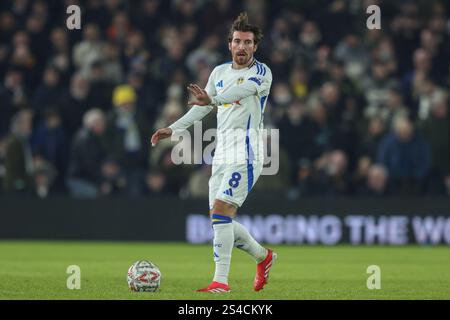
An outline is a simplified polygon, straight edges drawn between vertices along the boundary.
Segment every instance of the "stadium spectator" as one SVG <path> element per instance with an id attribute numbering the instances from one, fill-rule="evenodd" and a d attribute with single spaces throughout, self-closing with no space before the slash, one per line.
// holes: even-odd
<path id="1" fill-rule="evenodd" d="M 11 133 L 6 142 L 5 163 L 6 173 L 4 179 L 4 191 L 11 194 L 31 194 L 32 190 L 33 161 L 31 147 L 28 139 L 32 132 L 32 113 L 27 110 L 23 110 L 14 115 L 11 122 Z"/>
<path id="2" fill-rule="evenodd" d="M 391 90 L 399 85 L 396 80 L 391 77 L 389 69 L 387 64 L 379 62 L 375 62 L 371 67 L 371 74 L 365 78 L 364 85 L 365 97 L 367 101 L 367 104 L 364 111 L 366 117 L 370 118 L 370 117 L 378 115 L 387 103 Z"/>
<path id="3" fill-rule="evenodd" d="M 328 151 L 331 147 L 331 141 L 332 129 L 328 126 L 327 112 L 324 106 L 318 101 L 313 101 L 310 105 L 309 113 L 312 121 L 312 127 L 313 127 L 310 141 L 311 155 L 313 159 L 319 158 L 324 152 Z M 284 134 L 282 130 L 280 134 Z"/>
<path id="4" fill-rule="evenodd" d="M 384 136 L 386 131 L 386 125 L 385 121 L 378 117 L 374 117 L 370 119 L 368 126 L 363 129 L 364 130 L 361 134 L 360 143 L 358 150 L 358 157 L 365 156 L 369 157 L 372 161 L 377 159 L 377 156 L 380 143 Z"/>
<path id="5" fill-rule="evenodd" d="M 351 193 L 353 194 L 358 193 L 358 190 L 365 187 L 366 182 L 369 170 L 372 164 L 372 159 L 366 155 L 359 157 L 356 167 L 355 171 L 353 174 L 351 184 Z"/>
<path id="6" fill-rule="evenodd" d="M 333 83 L 337 85 L 339 89 L 345 97 L 359 97 L 360 93 L 356 86 L 350 78 L 346 75 L 343 62 L 338 60 L 334 60 L 330 62 L 328 74 L 328 80 Z"/>
<path id="7" fill-rule="evenodd" d="M 120 59 L 120 50 L 117 44 L 112 42 L 108 42 L 105 46 L 103 50 L 103 55 L 104 59 L 103 61 L 103 65 L 105 72 L 104 76 L 105 80 L 112 83 L 117 84 L 121 83 L 124 79 L 124 74 L 122 66 Z"/>
<path id="8" fill-rule="evenodd" d="M 163 17 L 160 13 L 161 7 L 161 0 L 144 0 L 138 8 L 140 14 L 136 14 L 136 24 L 140 30 L 159 30 L 162 23 Z M 152 48 L 158 46 L 156 32 L 149 32 L 145 34 L 147 42 Z"/>
<path id="9" fill-rule="evenodd" d="M 109 110 L 111 106 L 111 98 L 114 87 L 114 82 L 110 81 L 107 74 L 106 75 L 105 65 L 103 60 L 97 60 L 92 63 L 88 77 L 90 85 L 90 89 L 92 93 L 90 96 L 90 101 L 93 106 L 100 108 L 105 111 Z"/>
<path id="10" fill-rule="evenodd" d="M 28 101 L 27 96 L 27 91 L 23 73 L 19 68 L 15 68 L 11 67 L 6 73 L 1 89 L 2 99 L 2 103 L 5 107 L 3 108 L 9 108 L 15 111 L 22 108 L 26 107 Z M 5 126 L 8 127 L 9 123 Z"/>
<path id="11" fill-rule="evenodd" d="M 107 38 L 111 41 L 121 45 L 123 44 L 132 31 L 132 27 L 129 21 L 128 15 L 124 11 L 119 11 L 114 14 L 112 24 L 107 28 L 106 32 Z"/>
<path id="12" fill-rule="evenodd" d="M 341 150 L 334 150 L 329 153 L 325 154 L 320 158 L 316 160 L 312 173 L 311 184 L 307 187 L 311 188 L 313 193 L 331 196 L 344 195 L 350 193 L 350 181 L 348 173 L 348 156 Z"/>
<path id="13" fill-rule="evenodd" d="M 6 72 L 4 80 L 0 84 L 0 99 L 1 103 L 0 112 L 0 135 L 6 135 L 9 131 L 10 120 L 13 114 L 19 109 L 25 106 L 26 100 L 26 96 L 23 83 L 23 77 L 21 72 L 15 69 L 11 69 Z"/>
<path id="14" fill-rule="evenodd" d="M 150 124 L 154 123 L 160 111 L 162 102 L 164 98 L 164 87 L 162 83 L 155 81 L 147 81 L 146 75 L 144 72 L 134 71 L 129 74 L 127 78 L 127 82 L 135 91 L 137 96 L 136 105 L 137 110 L 146 116 Z"/>
<path id="15" fill-rule="evenodd" d="M 187 186 L 188 192 L 191 198 L 207 198 L 209 189 L 208 185 L 209 179 L 211 175 L 211 165 L 203 164 L 196 170 L 192 173 L 189 179 Z"/>
<path id="16" fill-rule="evenodd" d="M 102 165 L 107 159 L 107 155 L 104 144 L 103 139 L 106 124 L 105 117 L 102 111 L 98 109 L 91 109 L 83 116 L 83 126 L 76 134 L 73 142 L 68 169 L 68 173 L 67 186 L 72 196 L 84 198 L 92 198 L 97 197 L 101 193 L 100 189 L 104 179 L 102 169 Z"/>
<path id="17" fill-rule="evenodd" d="M 307 70 L 303 68 L 295 68 L 292 72 L 290 76 L 289 83 L 292 91 L 297 99 L 305 100 L 310 92 L 309 78 L 309 74 Z"/>
<path id="18" fill-rule="evenodd" d="M 443 97 L 442 99 L 436 100 L 431 107 L 430 116 L 425 120 L 418 124 L 424 136 L 430 144 L 431 158 L 431 164 L 429 180 L 428 192 L 432 194 L 446 194 L 445 179 L 450 176 L 450 118 L 448 108 L 448 103 L 447 99 Z"/>
<path id="19" fill-rule="evenodd" d="M 405 104 L 403 96 L 401 92 L 395 88 L 391 88 L 389 91 L 386 103 L 380 111 L 380 117 L 386 121 L 389 126 L 392 125 L 394 119 L 398 117 L 408 117 L 413 114 Z"/>
<path id="20" fill-rule="evenodd" d="M 56 176 L 56 188 L 61 192 L 64 188 L 64 183 L 68 158 L 68 142 L 65 130 L 62 124 L 62 120 L 59 111 L 55 108 L 48 108 L 44 113 L 44 118 L 38 125 L 31 138 L 31 144 L 33 152 L 39 154 L 54 167 L 56 171 L 53 175 Z"/>
<path id="21" fill-rule="evenodd" d="M 193 169 L 189 166 L 180 166 L 174 164 L 171 158 L 172 148 L 168 147 L 164 148 L 157 161 L 156 165 L 153 166 L 153 170 L 155 170 L 163 175 L 165 180 L 165 189 L 169 195 L 173 195 L 180 196 L 187 191 L 186 188 L 190 174 Z"/>
<path id="22" fill-rule="evenodd" d="M 274 108 L 283 110 L 290 104 L 293 99 L 293 97 L 290 89 L 287 83 L 283 82 L 278 82 L 274 87 L 272 90 L 271 94 L 273 95 L 272 99 Z"/>
<path id="23" fill-rule="evenodd" d="M 69 83 L 70 79 L 71 63 L 71 56 L 69 38 L 64 28 L 59 27 L 52 29 L 50 36 L 51 47 L 47 64 L 48 67 L 53 68 L 57 70 L 61 78 L 61 83 L 65 85 Z"/>
<path id="24" fill-rule="evenodd" d="M 25 86 L 29 89 L 34 89 L 37 83 L 39 83 L 40 78 L 40 74 L 38 68 L 38 61 L 35 55 L 32 51 L 30 47 L 30 42 L 29 35 L 26 31 L 20 30 L 15 33 L 12 41 L 12 45 L 11 56 L 9 61 L 10 67 L 14 68 L 21 71 L 24 77 L 24 82 Z"/>
<path id="25" fill-rule="evenodd" d="M 33 97 L 31 101 L 31 106 L 36 115 L 39 120 L 44 119 L 44 110 L 51 106 L 57 105 L 60 99 L 60 94 L 61 90 L 60 85 L 60 76 L 57 70 L 53 68 L 47 68 L 44 72 L 43 80 L 42 84 L 38 86 Z"/>
<path id="26" fill-rule="evenodd" d="M 306 105 L 300 101 L 293 101 L 287 108 L 286 112 L 276 127 L 282 128 L 282 133 L 280 137 L 280 145 L 286 149 L 291 164 L 290 171 L 296 171 L 297 169 L 296 165 L 303 158 L 311 159 L 313 156 L 311 148 L 312 146 L 310 139 L 313 134 L 313 125 L 307 114 Z M 290 177 L 293 177 L 291 178 L 295 179 L 295 175 Z"/>
<path id="27" fill-rule="evenodd" d="M 377 165 L 373 165 L 369 168 L 368 168 L 366 184 L 358 190 L 358 194 L 364 196 L 370 196 L 379 197 L 383 196 L 388 195 L 388 180 L 389 182 L 388 172 L 383 166 Z"/>
<path id="28" fill-rule="evenodd" d="M 11 12 L 5 11 L 0 13 L 0 27 L 2 32 L 0 34 L 0 39 L 2 43 L 9 43 L 13 37 L 13 35 L 17 28 L 17 24 L 21 22 L 20 21 L 17 16 L 18 15 L 14 16 Z"/>
<path id="29" fill-rule="evenodd" d="M 420 194 L 422 191 L 423 184 L 428 172 L 430 164 L 430 156 L 429 145 L 414 128 L 412 123 L 408 118 L 400 117 L 395 120 L 393 126 L 393 131 L 390 133 L 381 141 L 378 153 L 378 163 L 384 165 L 387 169 L 392 183 L 395 187 L 396 193 L 403 194 Z"/>
<path id="30" fill-rule="evenodd" d="M 37 154 L 33 156 L 33 169 L 34 167 L 33 175 L 33 179 L 34 193 L 37 197 L 42 198 L 46 198 L 50 196 L 50 194 L 54 192 L 54 181 L 57 175 L 56 170 L 52 164 L 46 161 L 41 155 Z"/>
<path id="31" fill-rule="evenodd" d="M 163 108 L 159 118 L 154 122 L 154 127 L 161 127 L 166 126 L 175 121 L 182 115 L 183 110 L 181 104 L 174 100 L 167 103 Z M 169 139 L 165 139 L 154 148 L 152 150 L 150 157 L 150 165 L 154 168 L 157 164 L 159 160 L 161 155 L 167 147 L 175 145 L 176 144 Z"/>
<path id="32" fill-rule="evenodd" d="M 146 176 L 145 187 L 146 185 L 146 190 L 145 194 L 149 196 L 158 196 L 158 197 L 170 194 L 168 190 L 167 191 L 166 178 L 165 176 L 161 171 L 157 170 L 153 170 L 149 172 L 148 172 Z"/>
<path id="33" fill-rule="evenodd" d="M 176 1 L 172 1 L 172 13 L 171 17 L 176 24 L 181 25 L 192 21 L 196 21 L 198 16 L 198 9 L 200 4 L 198 0 L 188 0 L 184 1 L 178 0 L 174 0 Z"/>
<path id="34" fill-rule="evenodd" d="M 212 31 L 218 34 L 224 34 L 228 31 L 225 23 L 217 23 L 217 21 L 232 21 L 233 19 L 239 11 L 237 7 L 238 6 L 236 2 L 231 0 L 217 0 L 215 1 L 204 2 L 199 14 L 199 18 L 202 26 L 209 26 L 213 29 Z"/>
<path id="35" fill-rule="evenodd" d="M 84 76 L 88 76 L 89 74 L 92 63 L 101 59 L 104 45 L 104 41 L 101 40 L 100 35 L 100 31 L 97 25 L 93 23 L 89 23 L 83 27 L 83 40 L 75 45 L 73 48 L 73 65 L 81 71 Z"/>
<path id="36" fill-rule="evenodd" d="M 178 70 L 184 70 L 185 66 L 184 59 L 185 59 L 186 49 L 185 45 L 181 38 L 180 34 L 178 32 L 175 28 L 168 28 L 161 32 L 164 34 L 160 37 L 166 37 L 172 40 L 165 40 L 166 43 L 163 42 L 164 50 L 165 48 L 166 53 L 158 57 L 154 62 L 152 66 L 152 72 L 155 77 L 159 80 L 166 80 L 171 79 L 173 74 Z"/>
<path id="37" fill-rule="evenodd" d="M 336 46 L 334 52 L 334 57 L 343 62 L 347 74 L 352 78 L 361 78 L 368 69 L 369 65 L 369 59 L 370 55 L 367 49 L 358 35 L 352 32 L 346 35 Z"/>
<path id="38" fill-rule="evenodd" d="M 47 8 L 41 7 L 42 13 L 34 12 L 29 15 L 25 24 L 26 26 L 26 31 L 30 37 L 30 49 L 36 56 L 37 61 L 41 61 L 47 58 L 49 54 L 50 40 L 47 34 L 47 31 L 45 27 L 47 22 Z M 37 65 L 37 68 L 41 68 L 44 66 Z"/>
<path id="39" fill-rule="evenodd" d="M 125 68 L 126 72 L 130 73 L 134 72 L 139 73 L 146 73 L 149 66 L 149 62 L 152 57 L 153 52 L 148 50 L 146 45 L 145 38 L 143 33 L 137 30 L 135 30 L 128 36 L 125 43 L 125 47 L 123 51 L 124 55 L 124 60 Z"/>
<path id="40" fill-rule="evenodd" d="M 199 73 L 200 69 L 206 67 L 211 69 L 221 61 L 221 57 L 218 48 L 220 43 L 220 39 L 217 35 L 213 34 L 206 37 L 201 46 L 196 49 L 186 57 L 186 63 L 190 73 L 194 75 Z"/>
<path id="41" fill-rule="evenodd" d="M 90 108 L 94 107 L 91 97 L 91 93 L 94 94 L 91 90 L 89 82 L 86 77 L 82 76 L 79 72 L 73 75 L 70 81 L 70 87 L 65 90 L 61 93 L 61 99 L 58 105 L 60 110 L 64 125 L 69 137 L 72 137 L 75 133 L 82 125 L 83 114 Z"/>
<path id="42" fill-rule="evenodd" d="M 107 118 L 107 123 L 105 135 L 107 151 L 109 156 L 120 168 L 126 178 L 127 190 L 130 195 L 139 195 L 142 193 L 144 182 L 143 178 L 148 165 L 149 151 L 148 138 L 150 134 L 150 126 L 145 117 L 141 116 L 141 111 L 136 108 L 136 102 L 137 98 L 136 93 L 132 87 L 128 85 L 120 85 L 115 88 L 113 95 L 113 101 L 114 109 L 109 112 Z"/>
<path id="43" fill-rule="evenodd" d="M 317 50 L 320 44 L 321 44 L 322 36 L 318 28 L 317 24 L 312 21 L 306 21 L 303 25 L 301 32 L 298 35 L 298 40 L 297 51 L 300 56 L 304 59 L 307 64 L 314 62 Z"/>

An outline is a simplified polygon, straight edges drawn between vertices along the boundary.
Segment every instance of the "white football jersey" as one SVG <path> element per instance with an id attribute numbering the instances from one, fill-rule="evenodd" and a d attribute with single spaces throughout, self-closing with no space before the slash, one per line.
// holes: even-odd
<path id="1" fill-rule="evenodd" d="M 218 109 L 217 116 L 217 142 L 214 157 L 213 164 L 225 163 L 229 164 L 250 161 L 263 161 L 263 141 L 262 136 L 264 111 L 272 81 L 272 72 L 265 64 L 259 62 L 255 59 L 249 67 L 242 69 L 232 69 L 232 61 L 218 66 L 212 71 L 205 89 L 212 100 L 212 106 L 193 106 L 189 112 L 169 127 L 173 130 L 186 129 L 196 121 L 201 119 L 212 110 L 215 105 Z"/>

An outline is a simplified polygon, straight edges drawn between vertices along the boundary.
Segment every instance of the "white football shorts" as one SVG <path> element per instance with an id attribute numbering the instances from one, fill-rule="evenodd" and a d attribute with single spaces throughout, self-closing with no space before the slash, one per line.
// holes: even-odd
<path id="1" fill-rule="evenodd" d="M 243 203 L 262 172 L 263 167 L 263 163 L 254 161 L 252 164 L 212 164 L 212 174 L 209 180 L 209 206 L 212 210 L 216 198 L 230 204 L 240 207 Z"/>

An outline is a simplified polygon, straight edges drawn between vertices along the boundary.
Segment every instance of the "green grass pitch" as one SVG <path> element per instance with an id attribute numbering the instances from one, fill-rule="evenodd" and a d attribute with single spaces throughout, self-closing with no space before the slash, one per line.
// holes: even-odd
<path id="1" fill-rule="evenodd" d="M 193 292 L 198 288 L 205 286 L 211 281 L 214 267 L 211 247 L 207 245 L 190 245 L 178 243 L 110 242 L 52 242 L 0 241 L 0 299 L 206 299 L 245 300 L 286 299 L 290 300 L 307 299 L 450 299 L 450 247 L 361 247 L 339 246 L 335 247 L 313 246 L 273 246 L 280 257 L 271 272 L 269 283 L 262 292 L 253 292 L 252 287 L 255 269 L 255 262 L 243 252 L 234 249 L 230 277 L 231 293 L 222 295 Z M 159 266 L 163 275 L 161 290 L 156 293 L 129 293 L 126 282 L 126 274 L 129 266 L 139 259 L 148 259 Z M 66 282 L 69 275 L 65 271 L 69 265 L 78 265 L 81 269 L 81 290 L 67 290 Z M 366 272 L 368 265 L 378 265 L 381 269 L 381 290 L 368 290 L 366 284 L 368 276 Z"/>

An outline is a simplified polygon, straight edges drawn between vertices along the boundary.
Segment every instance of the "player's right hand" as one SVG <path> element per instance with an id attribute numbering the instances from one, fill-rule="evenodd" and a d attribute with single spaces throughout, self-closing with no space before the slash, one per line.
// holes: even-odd
<path id="1" fill-rule="evenodd" d="M 172 129 L 168 128 L 162 128 L 160 129 L 159 129 L 152 135 L 151 140 L 152 147 L 156 145 L 157 144 L 159 140 L 167 138 L 171 136 L 172 134 Z"/>
<path id="2" fill-rule="evenodd" d="M 195 84 L 189 84 L 187 88 L 192 95 L 197 99 L 193 101 L 189 101 L 188 104 L 190 106 L 197 105 L 202 106 L 206 106 L 211 104 L 211 99 L 206 91 Z"/>

